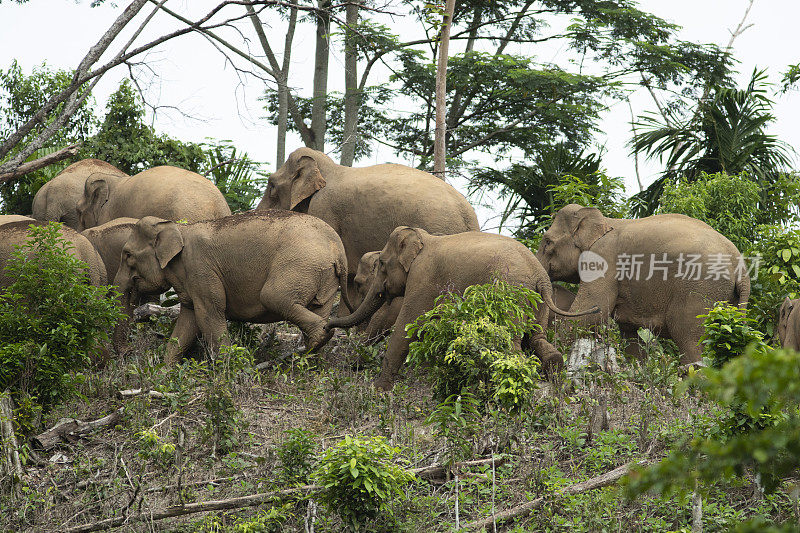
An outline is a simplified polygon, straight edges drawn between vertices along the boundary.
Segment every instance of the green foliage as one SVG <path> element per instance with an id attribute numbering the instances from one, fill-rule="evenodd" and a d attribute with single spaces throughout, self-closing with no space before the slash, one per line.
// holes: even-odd
<path id="1" fill-rule="evenodd" d="M 762 348 L 766 346 L 763 340 L 763 334 L 752 327 L 753 320 L 747 317 L 744 310 L 724 302 L 718 302 L 705 315 L 701 315 L 697 318 L 702 318 L 705 331 L 700 341 L 703 346 L 703 356 L 708 360 L 711 367 L 719 369 L 727 362 L 743 353 L 748 346 L 754 343 Z"/>
<path id="2" fill-rule="evenodd" d="M 393 516 L 391 501 L 393 497 L 405 498 L 403 487 L 415 478 L 403 468 L 391 462 L 400 451 L 400 448 L 390 446 L 383 437 L 352 437 L 348 435 L 343 440 L 325 451 L 315 472 L 315 477 L 324 488 L 318 499 L 332 512 L 339 515 L 347 525 L 357 529 L 369 520 L 381 515 Z"/>
<path id="3" fill-rule="evenodd" d="M 738 176 L 731 176 L 724 173 L 710 174 L 702 173 L 693 181 L 682 180 L 674 183 L 667 184 L 660 199 L 658 213 L 677 213 L 686 215 L 705 222 L 724 235 L 742 251 L 746 251 L 754 239 L 758 225 L 764 220 L 759 207 L 760 193 L 760 186 L 745 174 Z"/>
<path id="4" fill-rule="evenodd" d="M 253 176 L 259 164 L 253 161 L 245 154 L 237 154 L 236 148 L 227 141 L 222 141 L 215 145 L 208 146 L 206 153 L 207 160 L 201 172 L 209 177 L 223 194 L 232 212 L 241 212 L 254 208 L 254 203 L 262 197 L 267 180 L 264 176 L 259 177 Z"/>
<path id="5" fill-rule="evenodd" d="M 59 233 L 60 223 L 51 223 L 45 226 L 31 227 L 29 241 L 14 252 L 6 267 L 6 274 L 13 282 L 0 295 L 0 390 L 11 388 L 17 395 L 34 397 L 37 402 L 47 409 L 71 390 L 73 384 L 69 373 L 79 370 L 88 363 L 90 355 L 98 352 L 108 339 L 107 333 L 122 316 L 113 299 L 107 297 L 110 287 L 95 287 L 89 284 L 85 264 L 69 253 L 70 245 Z"/>
<path id="6" fill-rule="evenodd" d="M 751 276 L 751 295 L 748 305 L 748 313 L 756 322 L 756 327 L 771 338 L 776 332 L 778 310 L 785 296 L 796 299 L 800 294 L 800 231 L 787 229 L 772 225 L 766 225 L 760 227 L 749 253 L 760 257 L 760 263 L 757 276 Z"/>
<path id="7" fill-rule="evenodd" d="M 315 440 L 316 435 L 312 432 L 299 428 L 293 428 L 285 431 L 286 440 L 277 447 L 276 452 L 281 462 L 281 472 L 284 479 L 291 482 L 306 483 L 312 470 L 317 444 Z"/>
<path id="8" fill-rule="evenodd" d="M 174 458 L 176 449 L 174 444 L 163 442 L 153 428 L 149 428 L 138 433 L 140 448 L 138 455 L 144 459 L 152 461 L 161 468 L 165 470 L 171 466 Z"/>
<path id="9" fill-rule="evenodd" d="M 65 70 L 52 70 L 44 63 L 40 66 L 34 67 L 30 75 L 25 75 L 15 59 L 6 71 L 0 70 L 0 139 L 7 138 L 37 113 L 44 105 L 47 99 L 65 89 L 72 81 L 73 73 Z M 34 194 L 41 186 L 69 164 L 64 161 L 27 174 L 19 179 L 0 184 L 0 196 L 3 213 L 30 213 Z M 93 114 L 94 100 L 90 97 L 81 103 L 62 128 L 58 130 L 43 148 L 33 153 L 27 160 L 30 161 L 44 156 L 74 143 L 83 141 L 90 136 L 97 127 L 97 120 Z M 23 146 L 26 142 L 42 132 L 58 115 L 63 109 L 64 103 L 59 104 L 38 123 L 19 146 Z M 12 157 L 18 152 L 14 150 L 8 156 Z"/>
<path id="10" fill-rule="evenodd" d="M 763 489 L 768 494 L 776 490 L 780 481 L 793 473 L 800 465 L 800 418 L 797 407 L 800 397 L 800 353 L 789 350 L 774 350 L 757 345 L 752 346 L 740 357 L 736 357 L 719 369 L 705 369 L 691 377 L 687 385 L 696 387 L 724 406 L 738 410 L 757 422 L 733 434 L 725 428 L 710 428 L 708 437 L 698 436 L 688 439 L 673 449 L 665 459 L 652 467 L 631 476 L 627 486 L 628 495 L 632 496 L 652 490 L 665 495 L 676 493 L 685 494 L 693 490 L 696 480 L 710 484 L 742 475 L 748 469 L 759 475 Z"/>
<path id="11" fill-rule="evenodd" d="M 213 447 L 212 456 L 216 456 L 218 451 L 223 455 L 228 453 L 240 444 L 240 430 L 244 423 L 242 415 L 231 394 L 231 384 L 244 373 L 253 372 L 253 361 L 252 354 L 242 347 L 234 345 L 222 345 L 218 356 L 208 363 L 203 405 L 208 413 L 202 432 L 205 439 L 211 442 Z"/>
<path id="12" fill-rule="evenodd" d="M 659 115 L 652 114 L 642 117 L 638 126 L 640 130 L 630 142 L 634 152 L 643 152 L 649 157 L 663 159 L 666 169 L 661 178 L 636 197 L 640 200 L 638 215 L 649 214 L 655 209 L 660 195 L 666 185 L 682 177 L 691 181 L 705 173 L 749 174 L 764 190 L 777 180 L 782 173 L 791 168 L 790 147 L 765 131 L 775 119 L 771 112 L 773 103 L 766 94 L 766 74 L 762 71 L 754 71 L 748 86 L 741 90 L 721 84 L 712 85 L 710 98 L 697 100 L 690 106 L 684 105 L 668 110 L 669 119 L 665 124 Z M 687 108 L 691 109 L 685 117 L 679 114 Z"/>
<path id="13" fill-rule="evenodd" d="M 433 426 L 436 436 L 445 441 L 443 464 L 450 465 L 458 461 L 462 461 L 471 457 L 473 450 L 473 439 L 479 429 L 480 417 L 479 409 L 480 403 L 472 394 L 464 393 L 458 395 L 454 394 L 438 405 L 426 420 L 424 424 Z"/>
<path id="14" fill-rule="evenodd" d="M 418 337 L 410 346 L 409 361 L 413 366 L 430 365 L 435 397 L 443 400 L 468 388 L 482 401 L 492 401 L 509 410 L 517 410 L 527 403 L 535 386 L 538 364 L 536 360 L 520 355 L 515 347 L 515 340 L 540 329 L 533 313 L 542 300 L 535 291 L 497 279 L 490 284 L 469 286 L 462 295 L 449 293 L 437 297 L 435 308 L 422 315 L 406 328 L 408 335 Z"/>
<path id="15" fill-rule="evenodd" d="M 84 146 L 81 151 L 81 157 L 92 157 L 106 161 L 129 174 L 134 174 L 146 169 L 161 165 L 170 165 L 198 172 L 206 161 L 202 147 L 198 144 L 182 142 L 164 135 L 157 135 L 152 127 L 144 122 L 145 108 L 127 77 L 121 83 L 117 91 L 110 96 L 107 105 L 107 111 L 98 131 Z"/>

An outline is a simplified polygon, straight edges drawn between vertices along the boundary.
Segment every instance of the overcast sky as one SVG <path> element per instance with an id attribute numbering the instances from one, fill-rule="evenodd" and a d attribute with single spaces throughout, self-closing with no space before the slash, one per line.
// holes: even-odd
<path id="1" fill-rule="evenodd" d="M 191 119 L 167 110 L 157 113 L 155 129 L 186 141 L 202 141 L 207 138 L 228 139 L 256 160 L 265 162 L 264 171 L 274 170 L 275 128 L 264 120 L 259 97 L 263 90 L 263 81 L 240 75 L 201 37 L 194 35 L 175 40 L 149 54 L 148 59 L 159 78 L 149 86 L 148 101 L 163 106 L 175 106 L 198 119 Z M 0 68 L 5 68 L 16 58 L 26 72 L 45 61 L 53 68 L 74 68 L 128 2 L 121 0 L 91 10 L 88 0 L 33 0 L 23 5 L 5 2 L 0 5 Z M 767 68 L 771 80 L 777 82 L 788 64 L 800 62 L 800 39 L 797 35 L 797 22 L 800 18 L 800 0 L 756 0 L 747 21 L 753 25 L 734 42 L 734 55 L 740 62 L 738 68 L 742 84 L 746 83 L 754 67 Z M 749 0 L 642 0 L 639 7 L 683 27 L 679 38 L 700 43 L 713 43 L 724 46 L 744 13 Z M 603 133 L 597 136 L 597 144 L 605 149 L 603 164 L 611 175 L 624 177 L 629 193 L 638 191 L 632 158 L 625 144 L 630 137 L 630 110 L 624 102 L 608 109 L 601 123 Z M 800 93 L 791 92 L 776 99 L 777 121 L 770 131 L 800 150 Z M 292 85 L 302 91 L 310 85 L 313 62 L 313 25 L 300 25 L 293 52 Z M 119 67 L 105 76 L 95 90 L 96 101 L 102 106 L 128 70 Z M 208 0 L 171 0 L 166 4 L 180 11 L 201 12 L 216 3 Z M 520 45 L 508 52 L 530 53 L 542 61 L 557 61 L 560 50 L 543 50 L 541 46 Z M 169 17 L 160 13 L 150 24 L 143 38 L 176 26 Z M 334 49 L 329 89 L 341 89 L 342 59 Z M 635 114 L 654 107 L 648 94 L 643 91 L 633 95 L 631 99 Z M 645 186 L 651 182 L 660 168 L 658 164 L 640 161 L 640 174 Z M 390 151 L 378 149 L 369 161 L 361 160 L 357 165 L 386 162 L 401 162 Z M 490 207 L 478 209 L 481 221 L 488 229 L 494 210 Z M 281 22 L 276 19 L 272 34 L 280 35 L 277 48 L 282 44 Z M 287 141 L 287 152 L 302 145 L 297 137 Z M 370 80 L 377 82 L 382 74 L 379 70 Z M 458 52 L 463 45 L 456 44 L 451 51 Z"/>

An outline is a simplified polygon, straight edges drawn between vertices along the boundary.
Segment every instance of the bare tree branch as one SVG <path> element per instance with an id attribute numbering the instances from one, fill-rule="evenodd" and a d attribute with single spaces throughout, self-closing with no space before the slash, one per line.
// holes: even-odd
<path id="1" fill-rule="evenodd" d="M 35 171 L 76 155 L 80 148 L 81 144 L 74 144 L 67 147 L 32 161 L 22 164 L 13 171 L 8 173 L 0 174 L 0 183 L 4 183 L 13 180 L 31 172 Z"/>

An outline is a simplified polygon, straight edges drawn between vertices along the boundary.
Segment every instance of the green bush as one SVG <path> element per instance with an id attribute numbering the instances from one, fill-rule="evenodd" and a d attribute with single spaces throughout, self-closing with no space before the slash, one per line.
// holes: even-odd
<path id="1" fill-rule="evenodd" d="M 719 368 L 732 359 L 742 354 L 749 345 L 754 343 L 760 346 L 765 346 L 762 333 L 752 327 L 753 320 L 747 317 L 745 311 L 726 302 L 717 302 L 713 308 L 705 315 L 699 315 L 698 319 L 703 317 L 705 331 L 701 339 L 703 347 L 703 356 L 708 360 L 711 367 Z"/>
<path id="2" fill-rule="evenodd" d="M 517 410 L 527 402 L 536 384 L 538 360 L 521 355 L 515 345 L 515 340 L 540 329 L 533 313 L 542 300 L 536 292 L 498 279 L 489 284 L 469 286 L 462 295 L 450 293 L 438 297 L 434 309 L 422 315 L 406 328 L 408 335 L 417 335 L 418 339 L 410 344 L 409 361 L 413 366 L 428 365 L 432 367 L 431 377 L 434 383 L 434 396 L 441 401 L 468 388 L 480 401 L 492 401 L 509 410 Z"/>
<path id="3" fill-rule="evenodd" d="M 349 436 L 324 452 L 314 476 L 324 488 L 318 499 L 333 513 L 338 514 L 347 525 L 354 529 L 358 529 L 370 520 L 382 515 L 393 516 L 391 503 L 393 496 L 404 497 L 403 487 L 415 477 L 403 468 L 391 462 L 400 451 L 399 448 L 388 445 L 383 437 L 353 437 Z"/>
<path id="4" fill-rule="evenodd" d="M 800 296 L 800 230 L 788 230 L 778 226 L 766 225 L 759 228 L 759 234 L 747 254 L 760 256 L 760 263 L 757 275 L 751 277 L 751 295 L 748 305 L 748 314 L 754 318 L 756 327 L 770 337 L 774 336 L 778 318 L 777 314 L 784 297 L 796 298 Z"/>
<path id="5" fill-rule="evenodd" d="M 9 388 L 19 397 L 30 396 L 46 409 L 71 390 L 73 383 L 69 373 L 79 370 L 89 362 L 89 356 L 99 351 L 108 338 L 108 332 L 122 315 L 113 299 L 106 296 L 111 288 L 90 286 L 85 264 L 69 253 L 71 245 L 59 235 L 59 223 L 51 223 L 46 226 L 31 227 L 29 241 L 14 252 L 6 267 L 6 273 L 14 282 L 0 294 L 0 391 Z"/>
<path id="6" fill-rule="evenodd" d="M 284 479 L 291 482 L 303 483 L 307 482 L 313 466 L 315 452 L 317 445 L 314 433 L 300 428 L 294 428 L 286 431 L 287 439 L 277 447 L 276 452 L 281 462 L 281 472 Z"/>

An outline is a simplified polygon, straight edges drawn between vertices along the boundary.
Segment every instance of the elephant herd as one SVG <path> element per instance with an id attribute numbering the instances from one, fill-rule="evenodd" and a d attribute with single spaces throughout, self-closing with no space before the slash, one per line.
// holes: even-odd
<path id="1" fill-rule="evenodd" d="M 511 237 L 481 232 L 472 205 L 450 185 L 426 172 L 394 163 L 358 168 L 340 166 L 322 153 L 301 147 L 270 177 L 265 195 L 255 210 L 232 215 L 222 194 L 208 179 L 184 169 L 162 166 L 129 176 L 107 163 L 89 159 L 71 165 L 38 192 L 33 202 L 33 219 L 10 214 L 0 219 L 0 267 L 4 266 L 15 246 L 25 242 L 29 224 L 62 221 L 61 235 L 73 246 L 72 253 L 87 263 L 92 284 L 113 283 L 121 293 L 128 314 L 139 300 L 175 289 L 181 308 L 164 358 L 174 364 L 200 338 L 213 350 L 226 341 L 227 319 L 259 323 L 287 321 L 301 328 L 307 349 L 317 350 L 332 338 L 333 328 L 361 326 L 369 338 L 391 335 L 376 387 L 389 390 L 398 378 L 410 344 L 404 327 L 433 307 L 436 296 L 497 278 L 538 291 L 545 303 L 534 313 L 541 330 L 522 340 L 548 371 L 564 366 L 562 355 L 545 337 L 552 312 L 588 326 L 616 319 L 623 335 L 634 338 L 639 327 L 647 327 L 663 337 L 675 339 L 686 364 L 700 360 L 702 324 L 698 316 L 719 300 L 745 307 L 751 284 L 740 253 L 730 241 L 703 222 L 678 214 L 659 215 L 636 220 L 610 219 L 596 209 L 571 204 L 558 211 L 536 254 Z M 124 346 L 128 330 L 120 325 L 114 335 L 115 347 Z M 579 283 L 576 295 L 551 282 Z M 342 293 L 338 316 L 330 317 L 338 292 Z M 0 274 L 0 287 L 10 282 Z"/>

